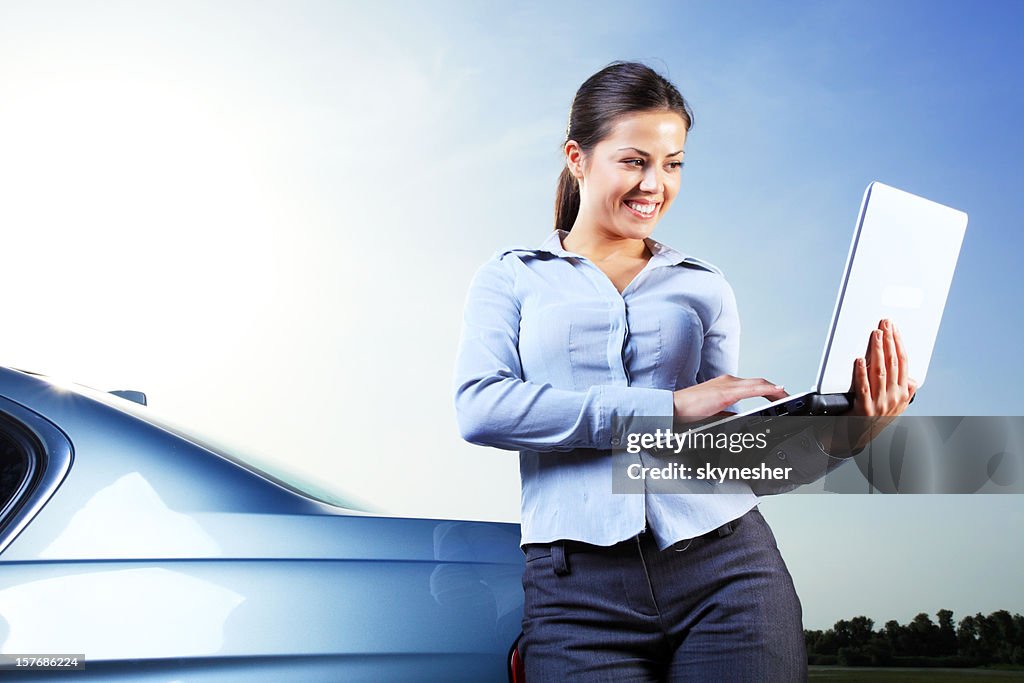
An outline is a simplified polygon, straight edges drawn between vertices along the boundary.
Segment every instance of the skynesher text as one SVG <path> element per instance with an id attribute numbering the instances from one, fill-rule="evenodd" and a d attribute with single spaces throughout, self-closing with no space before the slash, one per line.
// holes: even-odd
<path id="1" fill-rule="evenodd" d="M 634 480 L 648 479 L 673 480 L 705 480 L 723 483 L 727 480 L 751 481 L 756 480 L 788 480 L 793 467 L 769 467 L 762 462 L 759 467 L 719 467 L 706 465 L 694 468 L 677 463 L 673 463 L 660 467 L 646 467 L 634 462 L 627 469 L 627 476 Z"/>

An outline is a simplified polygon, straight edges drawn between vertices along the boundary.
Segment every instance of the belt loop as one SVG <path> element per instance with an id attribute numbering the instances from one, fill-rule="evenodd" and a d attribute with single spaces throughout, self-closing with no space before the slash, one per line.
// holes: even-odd
<path id="1" fill-rule="evenodd" d="M 551 545 L 551 554 L 554 572 L 558 576 L 568 575 L 570 572 L 566 555 L 564 542 L 557 542 Z"/>
<path id="2" fill-rule="evenodd" d="M 734 527 L 734 522 L 730 521 L 718 528 L 718 537 L 725 537 L 733 533 Z"/>

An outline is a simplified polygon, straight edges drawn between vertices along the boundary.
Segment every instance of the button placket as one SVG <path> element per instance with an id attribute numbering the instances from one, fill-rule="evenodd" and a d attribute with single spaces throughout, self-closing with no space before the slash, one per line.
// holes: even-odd
<path id="1" fill-rule="evenodd" d="M 585 257 L 576 256 L 584 274 L 600 295 L 606 300 L 609 319 L 609 335 L 607 353 L 608 367 L 612 372 L 613 383 L 630 386 L 632 381 L 626 365 L 626 349 L 629 338 L 629 334 L 627 297 L 639 284 L 649 271 L 664 265 L 659 253 L 655 253 L 650 260 L 620 294 L 608 276 L 595 264 Z M 632 502 L 640 519 L 646 520 L 648 507 L 646 482 L 643 482 L 644 491 L 643 495 L 626 495 L 627 501 Z M 624 441 L 623 435 L 615 434 L 611 440 L 612 448 L 619 448 Z"/>
<path id="2" fill-rule="evenodd" d="M 613 318 L 612 322 L 614 334 L 610 336 L 608 353 L 610 362 L 613 358 L 615 363 L 610 363 L 611 367 L 618 371 L 619 379 L 625 386 L 629 386 L 630 380 L 625 364 L 625 350 L 628 339 L 628 326 L 625 301 L 620 296 L 612 310 Z"/>

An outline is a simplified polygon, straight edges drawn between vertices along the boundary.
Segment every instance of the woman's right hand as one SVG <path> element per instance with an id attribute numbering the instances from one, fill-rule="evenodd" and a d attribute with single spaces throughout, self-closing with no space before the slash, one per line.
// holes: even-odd
<path id="1" fill-rule="evenodd" d="M 675 419 L 685 422 L 696 421 L 717 415 L 727 407 L 743 399 L 761 396 L 773 401 L 781 399 L 788 395 L 782 387 L 762 378 L 740 378 L 729 375 L 723 375 L 711 380 L 673 392 L 674 412 Z"/>

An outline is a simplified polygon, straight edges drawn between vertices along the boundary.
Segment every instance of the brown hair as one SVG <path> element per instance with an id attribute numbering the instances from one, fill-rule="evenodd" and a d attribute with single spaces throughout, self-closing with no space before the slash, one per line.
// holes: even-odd
<path id="1" fill-rule="evenodd" d="M 566 141 L 575 140 L 585 154 L 608 135 L 619 118 L 628 114 L 656 110 L 668 110 L 678 114 L 685 120 L 687 131 L 693 126 L 693 114 L 689 105 L 674 85 L 665 78 L 646 65 L 634 62 L 614 62 L 588 78 L 579 88 L 572 102 L 566 134 Z M 555 204 L 555 230 L 571 230 L 579 211 L 580 201 L 577 180 L 565 166 L 558 180 Z"/>

